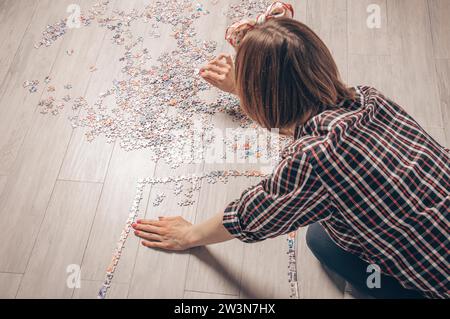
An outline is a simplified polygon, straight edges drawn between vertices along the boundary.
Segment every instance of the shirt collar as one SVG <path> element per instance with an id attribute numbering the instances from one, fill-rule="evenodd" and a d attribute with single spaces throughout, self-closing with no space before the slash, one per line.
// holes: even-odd
<path id="1" fill-rule="evenodd" d="M 301 133 L 303 132 L 301 132 L 303 128 L 303 125 L 300 125 L 296 127 L 294 133 L 294 139 L 298 139 L 301 137 Z"/>
<path id="2" fill-rule="evenodd" d="M 363 104 L 363 100 L 361 92 L 359 87 L 355 87 L 353 88 L 356 92 L 356 97 L 355 101 L 353 101 L 343 100 L 338 102 L 335 107 L 337 108 L 348 107 L 355 107 L 355 105 L 360 106 Z M 313 122 L 315 118 L 328 109 L 323 107 L 321 108 L 320 108 L 318 113 L 302 125 L 298 125 L 295 129 L 294 134 L 294 139 L 300 139 L 304 134 L 304 128 L 307 128 Z M 345 105 L 348 104 L 350 105 Z"/>

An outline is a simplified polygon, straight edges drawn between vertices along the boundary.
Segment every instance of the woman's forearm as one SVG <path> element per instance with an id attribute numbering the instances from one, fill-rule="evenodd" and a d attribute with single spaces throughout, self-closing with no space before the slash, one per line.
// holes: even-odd
<path id="1" fill-rule="evenodd" d="M 223 242 L 228 241 L 235 238 L 225 229 L 222 223 L 223 217 L 223 213 L 220 213 L 205 221 L 198 224 L 192 226 L 190 236 L 190 246 L 195 247 L 208 245 Z"/>

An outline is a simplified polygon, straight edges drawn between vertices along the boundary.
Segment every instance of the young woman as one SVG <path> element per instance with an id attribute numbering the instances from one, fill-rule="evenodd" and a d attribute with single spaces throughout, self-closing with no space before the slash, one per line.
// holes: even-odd
<path id="1" fill-rule="evenodd" d="M 236 238 L 249 243 L 286 234 L 308 225 L 307 244 L 321 263 L 340 275 L 359 290 L 375 297 L 392 298 L 450 298 L 449 248 L 450 160 L 449 152 L 428 135 L 401 107 L 371 87 L 348 88 L 340 79 L 336 65 L 327 47 L 311 29 L 292 18 L 293 10 L 288 4 L 276 3 L 255 21 L 245 21 L 232 26 L 227 32 L 227 38 L 237 49 L 235 67 L 230 56 L 221 55 L 200 70 L 203 78 L 218 88 L 239 95 L 242 111 L 266 129 L 277 128 L 285 134 L 292 134 L 295 141 L 283 151 L 281 161 L 270 177 L 246 192 L 223 211 L 207 221 L 194 225 L 180 217 L 161 217 L 158 221 L 142 220 L 133 225 L 144 246 L 170 250 L 185 250 L 193 247 L 218 243 Z M 369 264 L 381 270 L 381 288 L 369 289 L 366 284 Z"/>

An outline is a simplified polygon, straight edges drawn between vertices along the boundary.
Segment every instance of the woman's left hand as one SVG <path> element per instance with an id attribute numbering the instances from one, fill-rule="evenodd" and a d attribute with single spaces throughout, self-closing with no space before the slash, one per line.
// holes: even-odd
<path id="1" fill-rule="evenodd" d="M 181 217 L 160 217 L 158 221 L 150 220 L 140 220 L 131 226 L 135 229 L 135 235 L 143 239 L 142 244 L 143 245 L 150 248 L 156 248 L 175 251 L 182 251 L 193 247 L 192 230 L 193 225 Z"/>

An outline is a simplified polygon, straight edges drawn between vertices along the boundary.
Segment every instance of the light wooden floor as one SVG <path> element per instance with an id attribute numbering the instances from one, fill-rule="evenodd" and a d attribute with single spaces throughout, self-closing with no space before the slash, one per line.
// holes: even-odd
<path id="1" fill-rule="evenodd" d="M 43 29 L 66 15 L 66 8 L 74 0 L 0 0 L 0 298 L 26 297 L 95 298 L 116 241 L 128 214 L 129 206 L 135 194 L 135 183 L 141 177 L 213 170 L 209 165 L 182 167 L 175 173 L 161 165 L 150 162 L 147 150 L 125 152 L 116 144 L 107 144 L 102 138 L 87 144 L 81 129 L 72 129 L 64 113 L 56 117 L 39 115 L 36 106 L 43 91 L 32 94 L 22 88 L 23 80 L 43 79 L 51 73 L 55 83 L 73 85 L 73 96 L 84 95 L 90 103 L 121 74 L 116 62 L 121 52 L 109 39 L 106 28 L 92 27 L 71 31 L 48 48 L 37 50 L 33 48 Z M 297 18 L 309 24 L 328 44 L 339 64 L 343 77 L 348 83 L 373 85 L 404 106 L 442 145 L 450 145 L 450 0 L 296 0 Z M 109 296 L 119 298 L 221 298 L 284 298 L 288 297 L 286 243 L 284 238 L 253 245 L 245 245 L 236 241 L 179 254 L 165 253 L 144 249 L 132 235 L 125 250 Z M 204 185 L 194 208 L 180 210 L 169 197 L 156 211 L 149 203 L 157 192 L 156 188 L 146 191 L 142 210 L 148 218 L 177 211 L 192 221 L 199 221 L 217 212 L 249 186 L 251 181 L 237 179 L 226 186 Z M 345 283 L 332 281 L 320 267 L 305 245 L 305 230 L 300 230 L 298 266 L 301 298 L 346 298 Z M 222 13 L 231 1 L 220 0 L 218 5 L 210 6 L 211 14 L 198 24 L 198 36 L 218 41 L 223 50 L 230 50 L 222 39 L 227 20 Z M 66 267 L 70 264 L 82 265 L 82 289 L 68 289 Z M 381 6 L 382 24 L 380 29 L 366 28 L 367 6 L 374 3 Z M 110 5 L 125 10 L 143 7 L 148 1 L 112 0 Z M 149 42 L 153 57 L 168 49 L 172 44 L 164 42 L 164 35 L 156 44 Z M 95 1 L 79 0 L 81 8 L 90 8 Z M 65 50 L 76 47 L 78 52 L 68 59 Z M 92 73 L 78 71 L 86 69 L 95 64 L 99 71 Z M 218 118 L 218 125 L 223 125 L 223 120 Z"/>

